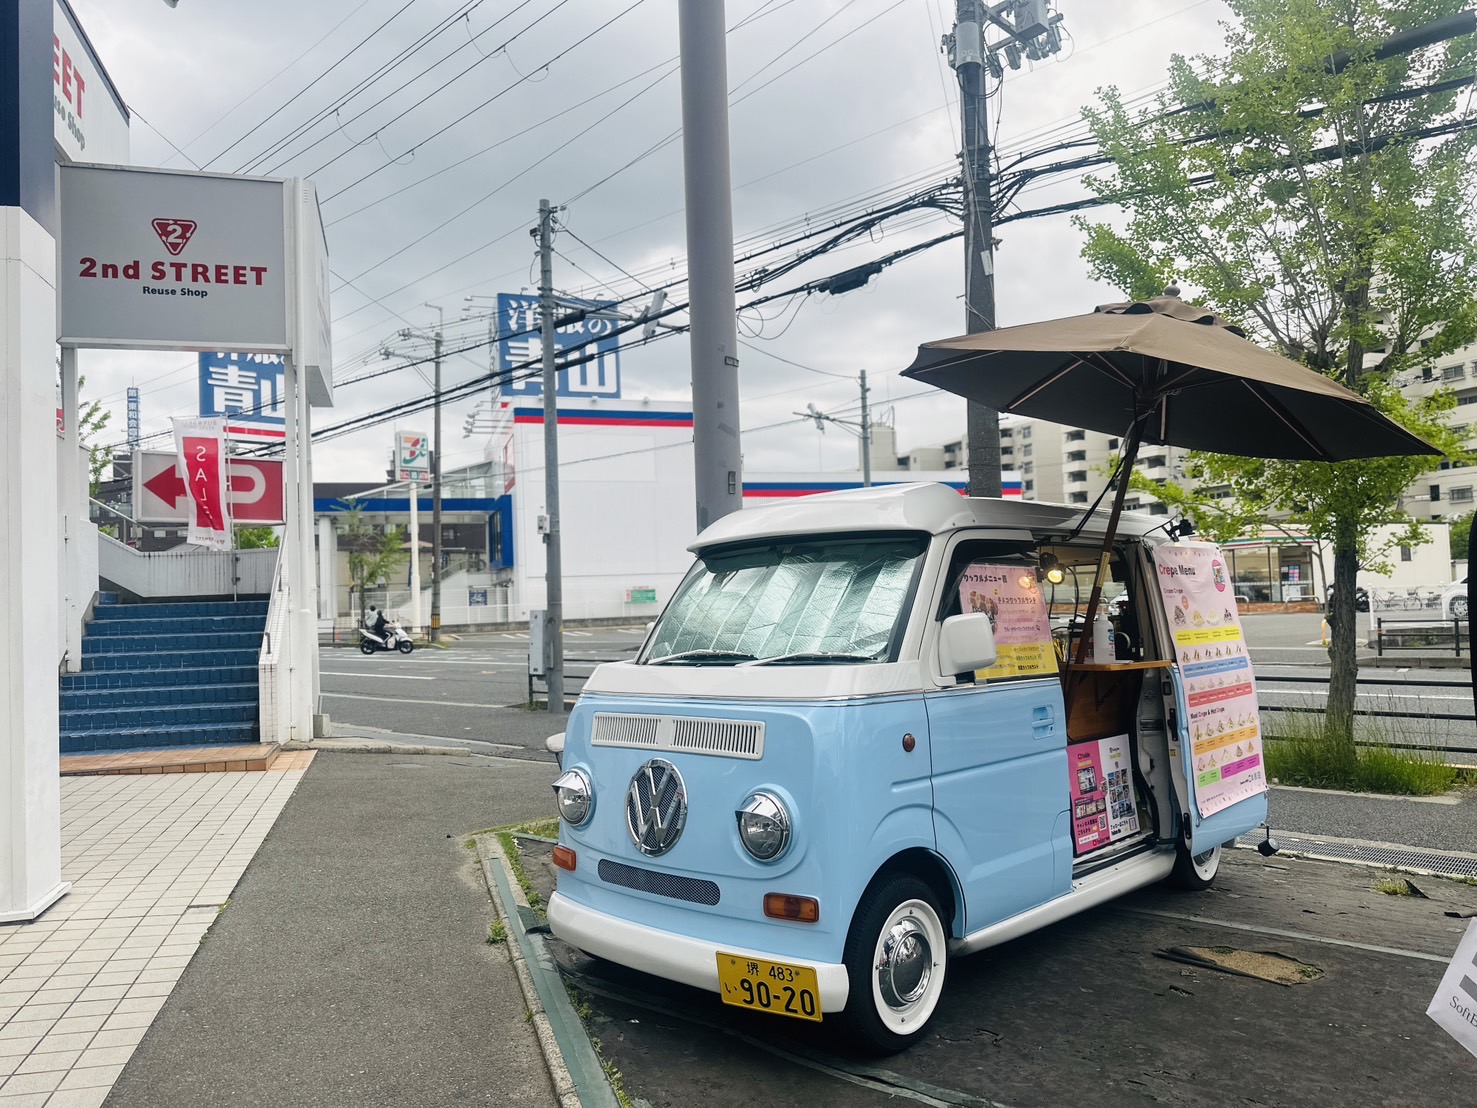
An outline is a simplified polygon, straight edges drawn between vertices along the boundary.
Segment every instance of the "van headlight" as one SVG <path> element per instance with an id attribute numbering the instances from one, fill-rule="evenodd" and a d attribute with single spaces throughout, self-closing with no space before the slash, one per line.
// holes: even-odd
<path id="1" fill-rule="evenodd" d="M 781 856 L 788 847 L 791 837 L 792 821 L 789 813 L 780 799 L 772 793 L 760 791 L 750 794 L 736 812 L 739 837 L 746 851 L 757 860 L 765 862 L 773 861 Z"/>
<path id="2" fill-rule="evenodd" d="M 564 772 L 553 784 L 560 816 L 573 827 L 580 827 L 587 823 L 593 811 L 594 803 L 593 788 L 590 779 L 585 772 L 579 769 L 571 769 Z"/>

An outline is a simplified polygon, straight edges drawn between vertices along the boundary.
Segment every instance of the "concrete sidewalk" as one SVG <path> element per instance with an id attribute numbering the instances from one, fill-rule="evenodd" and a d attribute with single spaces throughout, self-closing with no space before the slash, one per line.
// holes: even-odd
<path id="1" fill-rule="evenodd" d="M 480 829 L 550 814 L 551 763 L 404 753 L 409 744 L 388 755 L 311 752 L 281 756 L 277 771 L 74 777 L 62 780 L 64 871 L 75 890 L 35 923 L 0 927 L 0 1108 L 227 1104 L 331 1106 L 485 1104 L 553 1108 L 558 1102 L 507 948 L 487 941 L 495 913 L 469 836 Z"/>

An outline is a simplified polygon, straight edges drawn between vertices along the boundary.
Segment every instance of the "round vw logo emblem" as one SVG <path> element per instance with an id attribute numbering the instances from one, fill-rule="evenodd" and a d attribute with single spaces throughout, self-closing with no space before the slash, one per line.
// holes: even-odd
<path id="1" fill-rule="evenodd" d="M 662 855 L 677 843 L 684 829 L 687 810 L 687 798 L 684 784 L 676 767 L 664 759 L 652 759 L 640 767 L 631 780 L 625 802 L 626 822 L 632 841 L 641 852 L 649 856 Z"/>

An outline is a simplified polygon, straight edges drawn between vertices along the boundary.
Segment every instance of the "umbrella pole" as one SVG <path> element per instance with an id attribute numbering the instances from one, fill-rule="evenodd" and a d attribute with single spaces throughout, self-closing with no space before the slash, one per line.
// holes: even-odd
<path id="1" fill-rule="evenodd" d="M 1109 568 L 1113 545 L 1132 469 L 1140 442 L 1143 423 L 1143 419 L 1135 419 L 1129 430 L 1119 471 L 1118 482 L 1086 611 L 1086 621 L 1079 636 L 1075 660 L 1069 659 L 1068 666 L 1084 664 L 1091 633 L 1091 622 L 1101 599 L 1103 584 Z"/>

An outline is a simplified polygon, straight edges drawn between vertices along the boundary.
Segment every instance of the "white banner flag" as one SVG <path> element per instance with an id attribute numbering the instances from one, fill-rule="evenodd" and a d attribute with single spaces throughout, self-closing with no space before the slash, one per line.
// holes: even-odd
<path id="1" fill-rule="evenodd" d="M 1453 1037 L 1463 1048 L 1477 1056 L 1477 918 L 1470 922 L 1426 1013 Z"/>
<path id="2" fill-rule="evenodd" d="M 189 543 L 212 549 L 227 550 L 232 549 L 232 533 L 226 497 L 227 484 L 224 418 L 173 418 L 178 467 L 189 498 L 189 519 L 187 539 Z"/>

